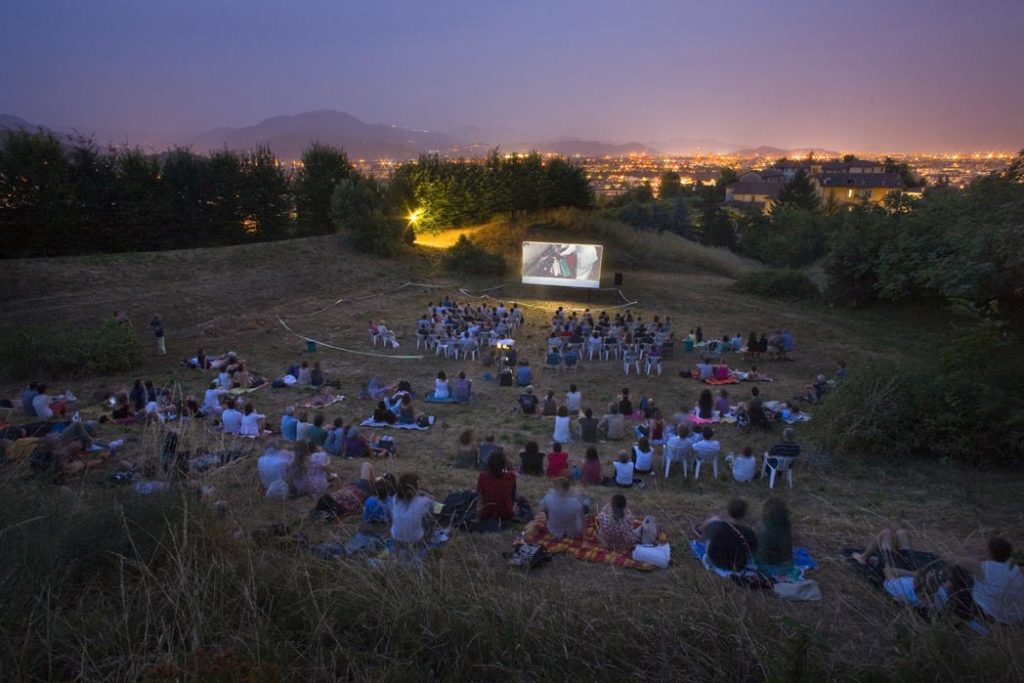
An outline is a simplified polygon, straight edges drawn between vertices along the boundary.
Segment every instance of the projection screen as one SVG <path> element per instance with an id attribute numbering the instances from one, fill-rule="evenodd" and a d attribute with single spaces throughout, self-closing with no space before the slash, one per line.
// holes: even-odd
<path id="1" fill-rule="evenodd" d="M 603 246 L 586 244 L 534 242 L 524 242 L 522 246 L 522 283 L 587 288 L 599 288 L 603 253 Z"/>

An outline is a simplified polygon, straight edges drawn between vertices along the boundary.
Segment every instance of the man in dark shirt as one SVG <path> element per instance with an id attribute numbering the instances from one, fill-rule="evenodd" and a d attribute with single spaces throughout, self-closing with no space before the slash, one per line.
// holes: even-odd
<path id="1" fill-rule="evenodd" d="M 524 394 L 520 395 L 518 401 L 522 415 L 535 415 L 538 403 L 538 398 L 534 395 L 532 386 L 527 386 Z"/>
<path id="2" fill-rule="evenodd" d="M 712 564 L 719 568 L 734 571 L 742 570 L 753 557 L 757 547 L 757 538 L 755 532 L 741 523 L 747 511 L 747 502 L 741 499 L 734 499 L 728 503 L 727 517 L 716 517 L 704 523 L 701 530 L 707 541 L 707 557 Z"/>
<path id="3" fill-rule="evenodd" d="M 768 463 L 771 467 L 775 467 L 777 463 L 776 457 L 797 458 L 800 454 L 800 446 L 795 443 L 795 430 L 791 427 L 787 427 L 783 433 L 783 440 L 773 445 L 768 452 Z"/>

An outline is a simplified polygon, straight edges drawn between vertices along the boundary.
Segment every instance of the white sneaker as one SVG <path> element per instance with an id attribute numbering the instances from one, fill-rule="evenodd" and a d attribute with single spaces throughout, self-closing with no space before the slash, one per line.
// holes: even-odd
<path id="1" fill-rule="evenodd" d="M 124 445 L 124 439 L 117 439 L 110 442 L 108 446 L 110 450 L 114 450 Z"/>
<path id="2" fill-rule="evenodd" d="M 80 419 L 80 414 L 77 410 L 73 415 L 72 418 L 72 422 L 80 422 L 81 418 Z"/>

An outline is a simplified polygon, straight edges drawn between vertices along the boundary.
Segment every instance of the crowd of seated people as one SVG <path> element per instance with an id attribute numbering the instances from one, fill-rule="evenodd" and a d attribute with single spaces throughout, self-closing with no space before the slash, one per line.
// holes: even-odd
<path id="1" fill-rule="evenodd" d="M 524 321 L 523 311 L 516 302 L 507 307 L 503 301 L 497 304 L 460 302 L 445 297 L 440 303 L 429 302 L 425 313 L 416 322 L 416 333 L 419 344 L 431 349 L 440 346 L 449 350 L 449 355 L 471 355 L 475 350 L 488 349 L 496 345 L 499 340 L 511 338 Z"/>

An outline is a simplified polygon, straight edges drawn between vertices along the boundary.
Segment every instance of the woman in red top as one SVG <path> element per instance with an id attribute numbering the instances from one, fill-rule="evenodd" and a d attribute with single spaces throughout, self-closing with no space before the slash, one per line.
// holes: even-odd
<path id="1" fill-rule="evenodd" d="M 581 483 L 585 484 L 601 485 L 602 481 L 601 464 L 599 458 L 597 449 L 591 445 L 587 450 L 582 469 Z"/>
<path id="2" fill-rule="evenodd" d="M 506 470 L 506 459 L 502 448 L 493 450 L 488 460 L 487 469 L 479 474 L 477 487 L 478 499 L 477 503 L 478 515 L 478 520 L 490 519 L 502 521 L 512 519 L 514 512 L 514 505 L 516 497 L 516 478 L 514 472 Z"/>
<path id="3" fill-rule="evenodd" d="M 562 450 L 562 444 L 554 441 L 552 451 L 547 454 L 548 462 L 546 473 L 547 477 L 556 478 L 563 476 L 568 476 L 568 471 L 569 467 L 568 460 L 568 453 Z"/>

